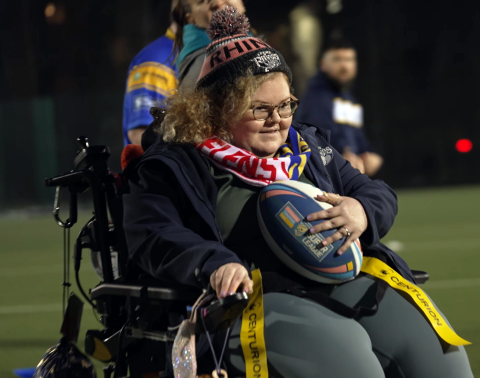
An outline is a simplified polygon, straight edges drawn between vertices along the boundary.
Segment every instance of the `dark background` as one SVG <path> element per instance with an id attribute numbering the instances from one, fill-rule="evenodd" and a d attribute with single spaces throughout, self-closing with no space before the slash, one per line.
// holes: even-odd
<path id="1" fill-rule="evenodd" d="M 127 70 L 131 60 L 144 46 L 164 33 L 168 25 L 169 2 L 165 0 L 83 0 L 79 2 L 34 0 L 0 0 L 0 210 L 50 203 L 52 191 L 43 187 L 43 178 L 72 169 L 77 145 L 75 139 L 80 135 L 89 136 L 91 144 L 107 144 L 111 150 L 110 168 L 120 170 L 120 154 L 123 147 L 122 134 L 122 107 Z M 303 1 L 321 21 L 323 40 L 333 35 L 347 37 L 357 47 L 359 59 L 359 74 L 354 91 L 364 107 L 366 131 L 374 147 L 385 159 L 385 164 L 377 176 L 396 188 L 470 184 L 479 182 L 479 123 L 480 46 L 479 5 L 474 1 L 441 3 L 437 1 L 389 0 L 343 0 L 341 12 L 331 14 L 326 10 L 327 0 Z M 262 0 L 246 0 L 247 14 L 256 30 L 271 44 L 282 52 L 290 64 L 295 64 L 296 57 L 291 48 L 292 42 L 288 37 L 290 12 L 301 1 L 277 2 Z M 472 151 L 463 155 L 455 150 L 455 141 L 468 137 L 473 143 Z M 50 2 L 57 8 L 54 15 L 46 18 L 45 9 Z M 303 88 L 304 84 L 294 79 L 294 85 Z"/>

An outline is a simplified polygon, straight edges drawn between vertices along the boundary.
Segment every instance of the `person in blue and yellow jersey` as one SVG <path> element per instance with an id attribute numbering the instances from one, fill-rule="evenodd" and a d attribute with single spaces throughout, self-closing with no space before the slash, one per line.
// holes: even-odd
<path id="1" fill-rule="evenodd" d="M 152 42 L 139 52 L 132 61 L 129 67 L 124 100 L 123 115 L 123 127 L 124 145 L 131 144 L 141 144 L 141 137 L 147 126 L 154 120 L 150 113 L 150 107 L 156 106 L 172 93 L 177 87 L 175 60 L 176 54 L 171 51 L 174 49 L 174 39 L 177 27 L 176 23 L 172 20 L 171 24 L 164 35 Z M 172 9 L 178 1 L 174 0 L 172 4 Z"/>
<path id="2" fill-rule="evenodd" d="M 306 91 L 301 99 L 301 103 L 295 117 L 298 121 L 308 123 L 331 131 L 331 143 L 353 166 L 369 176 L 373 176 L 380 168 L 383 163 L 382 157 L 373 151 L 363 129 L 363 107 L 357 102 L 350 89 L 357 74 L 357 68 L 356 51 L 350 42 L 342 39 L 330 41 L 324 50 L 320 62 L 320 70 L 309 82 Z"/>

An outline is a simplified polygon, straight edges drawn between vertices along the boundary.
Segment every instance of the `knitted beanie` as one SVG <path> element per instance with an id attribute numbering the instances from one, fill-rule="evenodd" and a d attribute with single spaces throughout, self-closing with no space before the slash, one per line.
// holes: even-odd
<path id="1" fill-rule="evenodd" d="M 238 12 L 236 8 L 228 6 L 221 10 L 217 11 L 213 14 L 209 27 L 206 31 L 212 42 L 207 46 L 205 58 L 196 86 L 198 88 L 204 88 L 212 86 L 223 86 L 233 83 L 238 78 L 246 75 L 250 69 L 254 75 L 264 74 L 271 72 L 285 72 L 291 84 L 292 74 L 281 53 L 276 50 L 263 41 L 249 35 L 249 22 L 246 16 Z"/>

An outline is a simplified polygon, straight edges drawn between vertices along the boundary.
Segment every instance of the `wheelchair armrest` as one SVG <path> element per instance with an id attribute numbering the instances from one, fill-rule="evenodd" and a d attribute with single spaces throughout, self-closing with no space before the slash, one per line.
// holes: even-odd
<path id="1" fill-rule="evenodd" d="M 155 286 L 143 285 L 139 283 L 137 284 L 132 284 L 102 283 L 91 290 L 90 295 L 92 300 L 96 300 L 103 296 L 118 296 L 154 299 L 168 301 L 194 302 L 199 296 L 198 292 L 183 290 L 183 289 Z"/>
<path id="2" fill-rule="evenodd" d="M 429 275 L 427 272 L 418 270 L 411 270 L 414 278 L 417 284 L 423 284 L 429 279 Z"/>

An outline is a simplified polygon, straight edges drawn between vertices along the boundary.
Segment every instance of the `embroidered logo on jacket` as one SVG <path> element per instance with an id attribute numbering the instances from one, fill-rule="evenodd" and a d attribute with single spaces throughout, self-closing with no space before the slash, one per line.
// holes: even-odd
<path id="1" fill-rule="evenodd" d="M 323 163 L 325 166 L 329 164 L 333 159 L 333 151 L 331 147 L 327 147 L 323 148 L 322 147 L 318 147 L 318 150 Z"/>

